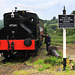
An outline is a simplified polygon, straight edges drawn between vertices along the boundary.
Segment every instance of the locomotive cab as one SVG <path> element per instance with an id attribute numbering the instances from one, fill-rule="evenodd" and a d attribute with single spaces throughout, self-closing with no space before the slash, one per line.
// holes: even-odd
<path id="1" fill-rule="evenodd" d="M 23 52 L 25 51 L 26 54 L 28 50 L 30 53 L 31 53 L 36 51 L 40 45 L 40 37 L 39 39 L 40 35 L 39 33 L 40 33 L 39 25 L 40 25 L 39 19 L 37 15 L 37 14 L 24 11 L 15 11 L 17 12 L 13 12 L 5 13 L 4 16 L 4 29 L 3 27 L 0 31 L 0 51 L 3 52 L 3 53 L 6 58 L 8 54 L 12 52 L 14 53 L 15 51 L 18 52 L 22 51 Z"/>

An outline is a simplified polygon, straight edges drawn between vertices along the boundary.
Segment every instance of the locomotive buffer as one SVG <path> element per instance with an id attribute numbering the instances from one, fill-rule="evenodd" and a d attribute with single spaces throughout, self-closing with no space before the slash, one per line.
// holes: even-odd
<path id="1" fill-rule="evenodd" d="M 66 66 L 66 28 L 74 28 L 74 15 L 66 15 L 66 12 L 65 7 L 64 5 L 63 15 L 58 15 L 58 28 L 63 28 L 63 70 L 65 70 Z"/>

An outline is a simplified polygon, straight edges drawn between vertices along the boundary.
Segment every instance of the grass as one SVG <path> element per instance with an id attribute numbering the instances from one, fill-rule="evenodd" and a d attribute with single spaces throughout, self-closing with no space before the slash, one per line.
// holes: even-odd
<path id="1" fill-rule="evenodd" d="M 31 65 L 39 71 L 40 71 L 40 72 L 54 67 L 51 67 L 55 65 L 60 65 L 60 61 L 62 61 L 62 58 L 61 60 L 53 56 L 51 58 L 50 56 L 44 59 L 38 58 L 40 59 L 35 58 L 35 59 L 32 57 L 30 57 L 30 58 L 26 63 L 27 65 Z M 35 61 L 33 60 L 38 59 L 34 62 L 31 61 Z M 47 61 L 49 58 L 50 62 Z M 44 45 L 43 43 L 42 47 L 42 49 Z M 45 52 L 44 50 L 42 53 Z M 57 61 L 56 62 L 56 60 L 57 60 Z M 46 63 L 47 62 L 49 63 Z"/>
<path id="2" fill-rule="evenodd" d="M 54 25 L 58 26 L 58 23 L 53 23 L 55 24 L 48 24 L 50 25 Z"/>
<path id="3" fill-rule="evenodd" d="M 30 70 L 20 70 L 20 71 L 16 71 L 13 73 L 13 75 L 32 75 L 33 73 L 35 75 L 37 74 L 37 75 L 49 75 L 50 74 L 50 75 L 75 75 L 75 71 L 69 71 L 68 69 L 67 71 L 56 71 L 54 68 L 46 69 L 44 71 L 43 69 L 38 69 L 42 71 L 38 71 L 37 69 L 30 69 Z M 57 67 L 54 67 L 57 68 Z M 43 71 L 42 70 L 43 70 Z"/>
<path id="4" fill-rule="evenodd" d="M 19 65 L 23 63 L 24 62 L 5 62 L 5 64 L 2 63 L 2 65 Z"/>
<path id="5" fill-rule="evenodd" d="M 47 73 L 47 71 L 45 71 L 43 75 L 47 75 L 48 73 L 52 75 L 75 75 L 75 71 L 69 71 L 69 72 L 56 72 L 51 70 L 51 69 L 50 72 Z M 27 75 L 27 74 L 31 74 L 31 72 L 33 72 L 33 74 L 37 74 L 35 72 L 42 74 L 40 72 L 38 72 L 38 70 L 35 70 L 35 72 L 33 72 L 32 70 L 31 71 L 24 71 L 24 70 L 23 71 L 17 71 L 17 72 L 15 72 L 13 75 Z M 42 72 L 43 73 L 43 72 Z M 47 74 L 46 74 L 47 73 Z"/>
<path id="6" fill-rule="evenodd" d="M 34 66 L 36 64 L 41 65 L 39 64 L 44 64 L 44 61 L 42 59 L 38 59 L 38 60 L 34 62 Z"/>
<path id="7" fill-rule="evenodd" d="M 44 60 L 45 63 L 48 63 L 53 66 L 56 65 L 61 65 L 62 59 L 54 56 L 51 56 L 51 57 Z"/>
<path id="8" fill-rule="evenodd" d="M 28 75 L 26 74 L 31 75 L 35 74 L 36 75 L 36 74 L 39 75 L 49 75 L 47 74 L 54 75 L 74 75 L 75 73 L 75 71 L 71 71 L 70 68 L 68 68 L 67 66 L 66 71 L 57 71 L 58 68 L 62 68 L 60 69 L 63 70 L 63 66 L 60 62 L 63 60 L 61 59 L 59 59 L 53 56 L 50 57 L 50 56 L 44 59 L 42 59 L 40 58 L 43 57 L 44 58 L 43 54 L 44 55 L 43 51 L 44 53 L 45 51 L 46 50 L 41 50 L 41 53 L 39 54 L 42 54 L 41 57 L 38 57 L 38 60 L 37 57 L 29 57 L 31 58 L 27 61 L 27 65 L 30 65 L 34 67 L 30 69 L 20 70 L 14 72 L 13 75 Z M 62 56 L 60 52 L 57 51 L 59 54 L 60 55 Z M 46 44 L 43 44 L 42 47 L 43 49 L 43 46 Z M 36 61 L 33 60 L 35 60 L 36 58 Z M 46 57 L 46 56 L 45 55 L 45 57 Z"/>
<path id="9" fill-rule="evenodd" d="M 38 70 L 38 71 L 42 71 L 46 69 L 49 69 L 50 68 L 50 64 L 45 64 L 43 60 L 42 59 L 38 59 L 38 60 L 34 62 L 34 65 L 36 65 Z"/>
<path id="10" fill-rule="evenodd" d="M 12 74 L 15 75 L 22 75 L 33 74 L 38 72 L 40 71 L 32 69 L 30 70 L 22 70 L 16 71 Z"/>
<path id="11" fill-rule="evenodd" d="M 63 36 L 59 36 L 55 34 L 54 35 L 50 34 L 51 38 L 51 44 L 54 45 L 63 45 Z M 68 36 L 67 35 L 66 40 L 67 44 L 75 44 L 75 43 L 71 42 L 74 41 L 75 41 L 75 33 L 74 35 Z"/>

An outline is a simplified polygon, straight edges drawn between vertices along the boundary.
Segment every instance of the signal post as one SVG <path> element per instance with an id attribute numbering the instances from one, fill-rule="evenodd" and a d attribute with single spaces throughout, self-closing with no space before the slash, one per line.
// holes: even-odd
<path id="1" fill-rule="evenodd" d="M 58 28 L 63 28 L 63 70 L 65 70 L 66 66 L 66 29 L 69 28 L 74 28 L 74 15 L 66 15 L 66 12 L 65 7 L 64 5 L 63 14 L 64 15 L 58 15 Z"/>

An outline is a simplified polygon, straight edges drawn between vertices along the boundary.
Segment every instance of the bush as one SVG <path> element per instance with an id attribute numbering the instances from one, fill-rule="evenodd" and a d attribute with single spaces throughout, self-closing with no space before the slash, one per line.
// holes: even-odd
<path id="1" fill-rule="evenodd" d="M 34 62 L 34 64 L 38 64 L 39 66 L 38 71 L 42 71 L 46 69 L 49 69 L 51 67 L 49 66 L 60 65 L 62 61 L 62 59 L 60 58 L 56 58 L 58 57 L 51 56 L 51 57 L 44 60 L 44 61 L 41 59 L 38 60 Z"/>
<path id="2" fill-rule="evenodd" d="M 50 64 L 42 64 L 42 68 L 39 68 L 38 71 L 42 71 L 46 69 L 49 69 L 50 68 Z"/>
<path id="3" fill-rule="evenodd" d="M 44 60 L 45 63 L 48 63 L 52 65 L 52 66 L 56 65 L 60 65 L 62 61 L 62 59 L 57 57 L 51 56 L 51 57 Z"/>
<path id="4" fill-rule="evenodd" d="M 71 69 L 66 67 L 66 72 L 69 72 L 70 70 Z"/>
<path id="5" fill-rule="evenodd" d="M 38 65 L 43 64 L 44 64 L 44 61 L 41 59 L 38 60 L 33 63 L 36 64 L 40 64 Z"/>
<path id="6" fill-rule="evenodd" d="M 43 60 L 41 59 L 40 59 L 35 62 L 34 63 L 34 64 L 38 64 L 40 68 L 38 68 L 38 71 L 42 71 L 46 69 L 49 69 L 50 68 L 50 64 L 45 64 Z"/>
<path id="7" fill-rule="evenodd" d="M 45 69 L 43 68 L 39 68 L 38 71 L 43 71 Z"/>
<path id="8" fill-rule="evenodd" d="M 49 69 L 50 68 L 50 64 L 43 64 L 43 68 L 45 69 Z"/>

